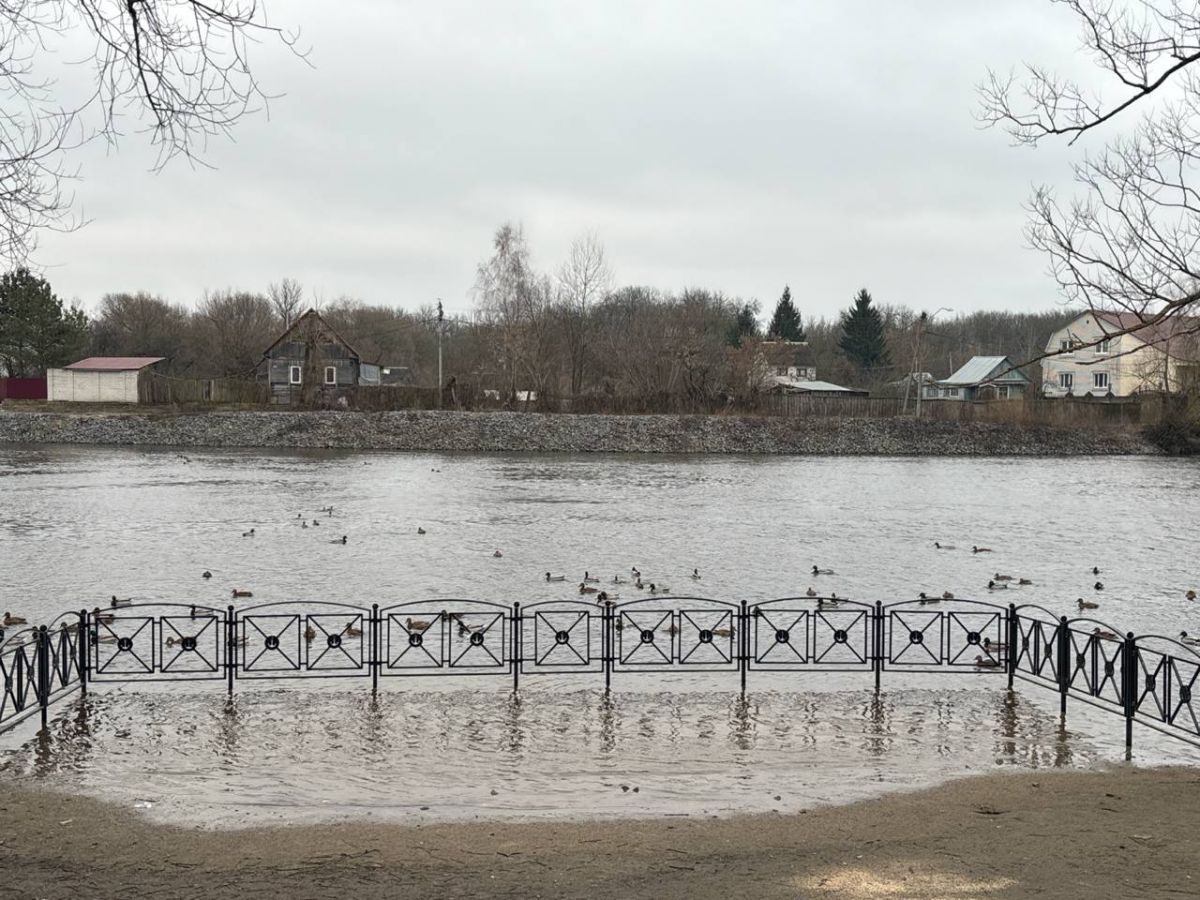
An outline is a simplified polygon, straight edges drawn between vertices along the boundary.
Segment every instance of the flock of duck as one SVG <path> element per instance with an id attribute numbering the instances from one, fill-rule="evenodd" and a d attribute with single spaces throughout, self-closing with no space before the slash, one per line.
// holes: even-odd
<path id="1" fill-rule="evenodd" d="M 578 586 L 578 594 L 594 597 L 599 605 L 613 604 L 621 595 L 612 588 L 624 585 L 657 596 L 671 594 L 671 588 L 664 584 L 644 579 L 641 571 L 633 565 L 628 576 L 615 575 L 602 587 L 600 578 L 586 569 Z M 1033 585 L 1035 581 L 1025 577 L 995 572 L 987 583 L 987 591 L 992 592 Z M 811 586 L 806 589 L 806 597 L 817 601 L 818 607 L 837 607 L 844 601 L 834 592 L 820 594 Z M 938 594 L 923 591 L 918 594 L 917 601 L 922 605 L 956 600 L 955 594 L 949 590 Z M 6 611 L 0 621 L 0 641 L 6 628 L 28 625 L 27 619 Z M 302 529 L 321 527 L 321 520 L 297 513 L 297 520 Z M 1080 612 L 1100 609 L 1100 603 L 1079 597 L 1075 603 Z M 1092 633 L 1100 640 L 1121 640 L 1120 635 L 1096 626 Z M 406 621 L 410 631 L 419 633 L 429 627 L 430 622 L 411 618 Z M 835 576 L 836 571 L 813 564 L 809 573 L 814 577 Z M 460 636 L 467 636 L 477 629 L 464 622 L 461 615 L 450 617 L 456 618 Z M 546 583 L 566 583 L 567 575 L 546 571 L 543 576 Z M 123 599 L 113 596 L 110 603 L 111 610 L 132 606 L 132 598 Z M 1200 638 L 1193 638 L 1185 631 L 1181 631 L 1178 640 L 1186 645 L 1200 647 Z M 111 622 L 114 616 L 96 607 L 92 615 L 98 622 Z M 233 587 L 230 595 L 235 599 L 254 597 L 252 591 Z M 350 624 L 339 635 L 351 638 L 361 634 L 361 630 Z M 976 657 L 979 667 L 992 667 L 1000 664 L 991 658 Z M 973 545 L 969 550 L 974 555 L 992 553 L 992 548 Z M 940 551 L 955 551 L 957 547 L 935 541 L 933 547 Z M 347 545 L 349 536 L 343 535 L 328 541 L 332 544 Z M 310 644 L 317 636 L 310 625 L 303 636 Z M 1197 600 L 1197 591 L 1190 589 L 1183 594 L 1187 601 Z M 1093 592 L 1102 592 L 1106 586 L 1097 578 L 1092 587 Z M 697 567 L 687 576 L 693 581 L 700 581 L 702 577 Z M 328 506 L 318 511 L 326 517 L 333 517 L 334 507 Z M 253 527 L 242 533 L 242 538 L 255 538 L 257 529 Z M 201 577 L 206 580 L 212 579 L 214 573 L 205 569 Z M 1091 575 L 1098 576 L 1102 573 L 1098 566 L 1092 566 Z M 493 558 L 503 558 L 503 553 L 497 548 L 492 554 Z M 427 534 L 426 529 L 419 526 L 415 532 L 419 535 Z"/>

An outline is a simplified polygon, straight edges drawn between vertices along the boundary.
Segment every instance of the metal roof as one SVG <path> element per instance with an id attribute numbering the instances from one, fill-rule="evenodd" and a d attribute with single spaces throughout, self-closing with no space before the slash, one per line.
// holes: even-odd
<path id="1" fill-rule="evenodd" d="M 948 377 L 937 383 L 945 385 L 975 385 L 987 382 L 997 369 L 1006 368 L 1013 366 L 1007 356 L 974 356 L 958 370 Z M 1002 376 L 1006 379 L 1028 381 L 1024 374 L 1014 368 Z"/>
<path id="2" fill-rule="evenodd" d="M 90 357 L 64 367 L 71 370 L 112 371 L 123 371 L 138 370 L 162 361 L 165 357 Z"/>
<path id="3" fill-rule="evenodd" d="M 821 381 L 800 380 L 791 378 L 787 376 L 772 376 L 776 385 L 791 390 L 813 392 L 856 392 L 855 389 L 840 386 L 832 383 Z"/>

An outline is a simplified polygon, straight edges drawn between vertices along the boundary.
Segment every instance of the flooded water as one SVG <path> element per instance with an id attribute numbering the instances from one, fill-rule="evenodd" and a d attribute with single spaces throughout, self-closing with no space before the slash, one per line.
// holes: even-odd
<path id="1" fill-rule="evenodd" d="M 525 603 L 573 597 L 585 570 L 606 579 L 637 566 L 646 581 L 715 599 L 752 601 L 801 594 L 810 586 L 855 599 L 893 601 L 930 591 L 1073 612 L 1078 596 L 1101 604 L 1093 614 L 1123 632 L 1200 632 L 1200 608 L 1182 596 L 1200 585 L 1194 542 L 1200 466 L 1188 461 L 1134 458 L 1043 460 L 518 456 L 228 452 L 4 447 L 0 449 L 0 608 L 36 621 L 119 597 L 224 606 L 235 589 L 253 591 L 238 607 L 290 599 L 386 605 L 448 596 Z M 1012 696 L 994 679 L 890 679 L 878 699 L 861 676 L 811 674 L 753 680 L 744 702 L 731 675 L 621 675 L 606 699 L 595 677 L 531 678 L 514 700 L 504 679 L 390 679 L 374 702 L 364 681 L 242 685 L 229 703 L 220 685 L 106 686 L 57 706 L 51 732 L 37 739 L 26 725 L 0 739 L 5 776 L 111 799 L 168 821 L 224 826 L 373 816 L 404 819 L 714 814 L 796 810 L 1001 767 L 1093 766 L 1121 760 L 1121 720 L 1074 703 L 1064 730 L 1052 696 L 1027 687 Z M 1138 729 L 1136 762 L 1198 762 L 1195 750 Z M 986 581 L 997 572 L 1027 578 L 1034 584 L 989 595 Z M 837 574 L 811 576 L 814 564 Z"/>

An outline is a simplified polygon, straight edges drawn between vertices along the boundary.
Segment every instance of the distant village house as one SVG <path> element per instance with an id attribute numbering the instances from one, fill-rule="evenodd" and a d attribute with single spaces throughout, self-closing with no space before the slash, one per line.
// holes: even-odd
<path id="1" fill-rule="evenodd" d="M 263 365 L 270 387 L 272 403 L 288 403 L 315 398 L 323 392 L 335 395 L 337 389 L 362 385 L 377 386 L 382 383 L 381 365 L 364 361 L 359 353 L 332 328 L 316 310 L 309 310 L 288 327 L 264 353 Z"/>
<path id="2" fill-rule="evenodd" d="M 1016 399 L 1024 395 L 1032 383 L 1030 379 L 1016 367 L 1008 356 L 975 356 L 947 378 L 925 385 L 923 396 L 928 399 L 971 401 Z"/>
<path id="3" fill-rule="evenodd" d="M 1043 393 L 1050 397 L 1081 396 L 1103 396 L 1124 397 L 1147 391 L 1177 392 L 1200 385 L 1200 317 L 1177 317 L 1139 328 L 1142 319 L 1131 313 L 1089 313 L 1082 315 L 1051 335 L 1045 352 L 1056 354 L 1043 361 Z M 1127 329 L 1135 329 L 1127 334 L 1113 334 Z"/>

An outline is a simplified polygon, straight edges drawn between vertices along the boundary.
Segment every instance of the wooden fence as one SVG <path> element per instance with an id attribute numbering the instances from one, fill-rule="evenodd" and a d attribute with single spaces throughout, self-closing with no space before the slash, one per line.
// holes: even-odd
<path id="1" fill-rule="evenodd" d="M 255 405 L 266 404 L 269 400 L 269 388 L 266 383 L 232 378 L 202 379 L 172 377 L 152 372 L 143 372 L 138 378 L 138 403 L 151 405 L 172 404 L 226 404 Z"/>

